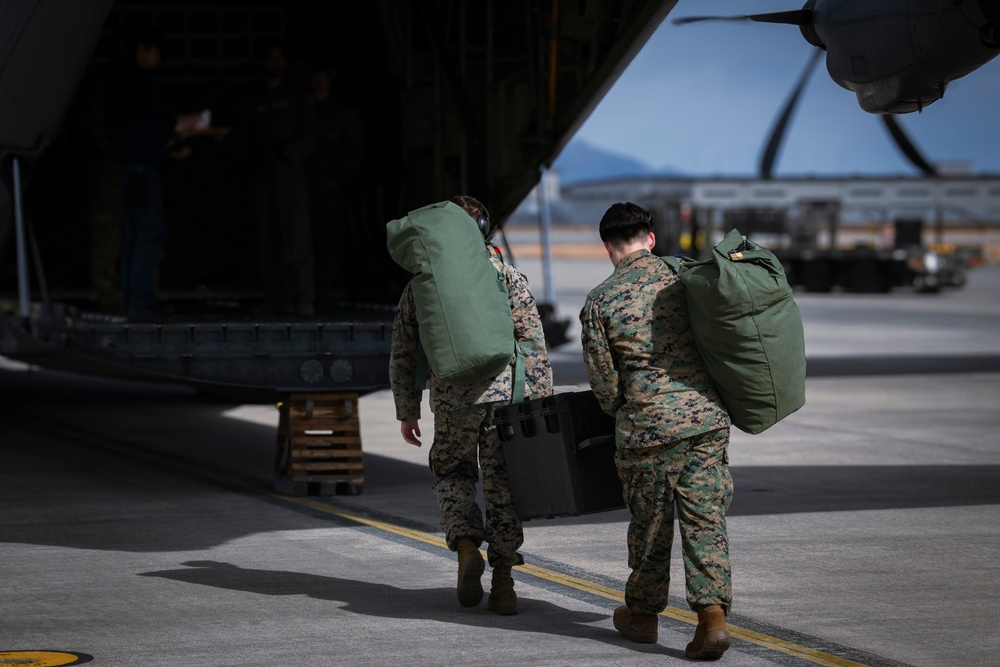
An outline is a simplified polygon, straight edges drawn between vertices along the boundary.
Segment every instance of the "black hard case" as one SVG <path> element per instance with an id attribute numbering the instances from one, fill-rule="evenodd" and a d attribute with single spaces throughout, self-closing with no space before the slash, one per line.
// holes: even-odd
<path id="1" fill-rule="evenodd" d="M 614 462 L 615 444 L 615 419 L 602 411 L 592 391 L 563 393 L 499 407 L 494 415 L 508 468 L 512 495 L 517 514 L 521 520 L 577 515 L 616 509 L 624 507 L 622 488 Z"/>

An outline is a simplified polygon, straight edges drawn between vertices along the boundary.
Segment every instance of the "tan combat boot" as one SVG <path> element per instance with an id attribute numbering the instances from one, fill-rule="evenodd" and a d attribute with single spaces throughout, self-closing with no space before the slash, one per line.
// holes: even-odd
<path id="1" fill-rule="evenodd" d="M 698 610 L 698 623 L 693 640 L 688 644 L 685 650 L 685 657 L 698 660 L 714 660 L 720 658 L 731 645 L 731 637 L 727 628 L 725 612 L 720 605 L 711 605 Z"/>
<path id="2" fill-rule="evenodd" d="M 514 582 L 511 575 L 511 566 L 498 566 L 493 568 L 491 592 L 488 601 L 488 609 L 500 615 L 512 615 L 517 613 L 517 598 L 514 588 Z"/>
<path id="3" fill-rule="evenodd" d="M 656 643 L 658 636 L 658 619 L 656 614 L 642 612 L 622 605 L 615 610 L 613 618 L 614 627 L 624 636 L 637 643 Z"/>
<path id="4" fill-rule="evenodd" d="M 468 538 L 461 538 L 457 543 L 458 565 L 458 573 L 457 596 L 461 607 L 473 607 L 479 604 L 484 594 L 480 579 L 485 569 L 484 560 L 477 544 Z"/>

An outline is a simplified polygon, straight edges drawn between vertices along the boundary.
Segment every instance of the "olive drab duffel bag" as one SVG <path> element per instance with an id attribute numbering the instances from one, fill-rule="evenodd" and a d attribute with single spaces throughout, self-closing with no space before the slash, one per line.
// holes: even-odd
<path id="1" fill-rule="evenodd" d="M 698 261 L 682 258 L 662 258 L 677 274 L 685 289 L 693 333 L 709 374 L 717 386 L 734 425 L 747 433 L 759 434 L 804 405 L 806 365 L 801 316 L 779 260 L 768 250 L 746 239 L 735 228 L 714 248 L 709 259 Z"/>
<path id="2" fill-rule="evenodd" d="M 419 327 L 420 345 L 431 371 L 440 379 L 455 384 L 470 384 L 483 381 L 500 374 L 516 356 L 513 392 L 515 401 L 523 399 L 524 389 L 524 358 L 516 343 L 506 281 L 490 260 L 490 251 L 475 221 L 456 203 L 445 201 L 423 207 L 387 224 L 387 248 L 393 260 L 413 275 L 411 284 Z"/>

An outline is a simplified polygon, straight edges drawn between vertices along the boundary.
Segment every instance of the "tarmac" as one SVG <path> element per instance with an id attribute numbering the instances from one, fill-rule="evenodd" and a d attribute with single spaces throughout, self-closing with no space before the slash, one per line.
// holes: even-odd
<path id="1" fill-rule="evenodd" d="M 635 645 L 614 631 L 610 615 L 621 602 L 626 568 L 626 511 L 525 522 L 524 565 L 515 570 L 520 613 L 502 618 L 480 606 L 461 609 L 455 597 L 455 556 L 444 547 L 427 461 L 432 421 L 425 405 L 423 448 L 402 442 L 388 392 L 371 393 L 359 401 L 366 472 L 362 495 L 286 497 L 273 491 L 276 408 L 219 402 L 185 387 L 113 381 L 8 365 L 0 374 L 0 582 L 0 665 L 206 666 L 285 665 L 682 665 L 695 618 L 686 607 L 678 544 L 672 561 L 671 604 L 661 617 L 658 644 Z M 729 517 L 734 596 L 730 625 L 735 640 L 722 665 L 1000 666 L 1000 414 L 1000 266 L 975 269 L 966 287 L 927 296 L 899 290 L 887 295 L 796 294 L 805 325 L 809 373 L 806 406 L 760 436 L 734 431 L 729 457 L 736 489 Z M 586 292 L 610 272 L 610 263 L 598 256 L 557 257 L 554 270 L 559 315 L 572 319 L 571 341 L 551 353 L 561 390 L 586 389 L 575 320 Z M 538 295 L 544 287 L 538 259 L 519 263 Z"/>

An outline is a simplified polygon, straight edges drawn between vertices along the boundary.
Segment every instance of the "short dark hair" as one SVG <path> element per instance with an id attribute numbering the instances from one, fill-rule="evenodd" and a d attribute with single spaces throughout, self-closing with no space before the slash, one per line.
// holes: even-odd
<path id="1" fill-rule="evenodd" d="M 476 223 L 477 227 L 485 239 L 489 240 L 496 228 L 496 224 L 492 220 L 486 207 L 480 202 L 471 196 L 465 195 L 460 195 L 453 197 L 449 200 L 463 209 Z"/>
<path id="2" fill-rule="evenodd" d="M 651 231 L 651 216 L 646 210 L 630 202 L 622 203 L 614 203 L 606 212 L 599 223 L 599 231 L 601 240 L 615 246 L 620 246 L 638 239 Z"/>
<path id="3" fill-rule="evenodd" d="M 451 198 L 451 201 L 459 206 L 475 220 L 477 220 L 482 216 L 489 216 L 486 207 L 476 199 L 467 195 L 459 195 Z"/>

